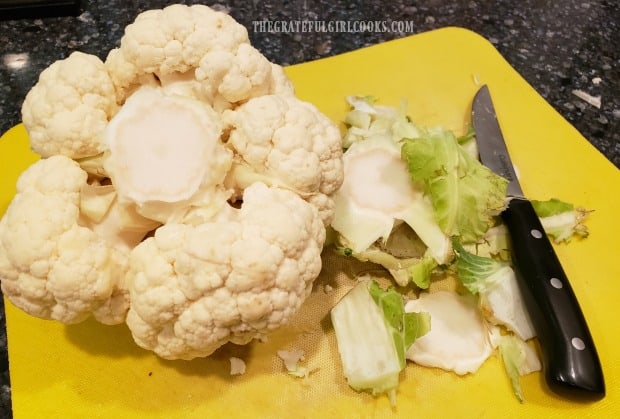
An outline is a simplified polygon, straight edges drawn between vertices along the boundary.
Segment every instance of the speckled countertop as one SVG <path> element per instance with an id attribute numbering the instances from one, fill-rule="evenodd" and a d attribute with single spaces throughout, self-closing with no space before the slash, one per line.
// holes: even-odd
<path id="1" fill-rule="evenodd" d="M 620 168 L 620 50 L 617 45 L 620 34 L 620 6 L 616 0 L 525 0 L 518 2 L 511 0 L 492 1 L 476 0 L 378 1 L 294 0 L 253 0 L 243 1 L 201 2 L 226 11 L 247 27 L 253 44 L 271 60 L 284 65 L 298 63 L 345 52 L 391 39 L 446 26 L 459 26 L 476 31 L 491 41 L 504 56 L 538 92 L 616 166 Z M 0 11 L 0 133 L 20 122 L 20 107 L 26 93 L 35 82 L 39 73 L 52 62 L 79 50 L 105 58 L 105 52 L 116 46 L 122 36 L 123 28 L 145 9 L 162 7 L 171 2 L 138 0 L 134 1 L 109 0 L 105 2 L 84 1 L 79 16 L 3 20 Z M 346 33 L 311 32 L 307 33 L 270 33 L 253 31 L 252 20 L 335 20 L 380 20 L 413 22 L 413 33 L 382 32 Z M 4 329 L 4 305 L 0 298 L 0 419 L 11 418 L 6 335 Z M 601 98 L 601 108 L 593 106 L 571 93 L 577 89 Z"/>

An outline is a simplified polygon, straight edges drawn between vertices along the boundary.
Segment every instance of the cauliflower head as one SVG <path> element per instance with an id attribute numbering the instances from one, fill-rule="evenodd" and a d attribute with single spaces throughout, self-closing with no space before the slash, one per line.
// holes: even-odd
<path id="1" fill-rule="evenodd" d="M 325 238 L 325 230 L 317 210 L 291 191 L 255 183 L 245 190 L 240 209 L 230 207 L 215 220 L 194 226 L 183 224 L 167 224 L 157 230 L 154 236 L 140 243 L 131 254 L 128 274 L 130 305 L 127 322 L 135 340 L 140 346 L 155 351 L 160 357 L 168 359 L 189 359 L 208 355 L 227 342 L 246 344 L 251 340 L 265 335 L 286 323 L 297 311 L 311 290 L 313 281 L 322 269 L 320 255 Z"/>
<path id="2" fill-rule="evenodd" d="M 91 315 L 104 324 L 127 323 L 137 344 L 169 360 L 207 356 L 227 342 L 244 344 L 287 323 L 302 305 L 321 269 L 321 252 L 334 211 L 333 197 L 343 181 L 342 142 L 338 127 L 314 106 L 297 98 L 284 69 L 268 60 L 249 43 L 247 30 L 229 16 L 202 5 L 174 5 L 140 14 L 126 29 L 119 47 L 110 51 L 104 63 L 92 54 L 76 53 L 47 67 L 29 93 L 21 110 L 33 149 L 43 158 L 24 172 L 18 181 L 17 193 L 0 222 L 0 280 L 3 293 L 16 306 L 37 317 L 75 324 Z"/>

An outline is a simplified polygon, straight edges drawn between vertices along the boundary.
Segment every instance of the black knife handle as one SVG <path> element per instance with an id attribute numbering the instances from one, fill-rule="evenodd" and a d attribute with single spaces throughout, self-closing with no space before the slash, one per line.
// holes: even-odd
<path id="1" fill-rule="evenodd" d="M 516 273 L 523 293 L 524 299 L 540 344 L 546 380 L 551 390 L 559 394 L 602 398 L 605 394 L 605 384 L 602 370 L 595 346 L 585 319 L 566 275 L 531 203 L 527 199 L 512 198 L 502 216 L 511 237 L 511 251 Z"/>

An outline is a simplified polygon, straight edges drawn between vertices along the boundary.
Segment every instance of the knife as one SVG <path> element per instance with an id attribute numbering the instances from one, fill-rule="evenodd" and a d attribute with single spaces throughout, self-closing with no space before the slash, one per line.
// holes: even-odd
<path id="1" fill-rule="evenodd" d="M 585 319 L 568 279 L 531 203 L 524 195 L 520 186 L 501 132 L 488 87 L 484 85 L 475 95 L 472 107 L 472 121 L 480 157 L 483 164 L 496 173 L 509 181 L 507 187 L 508 205 L 501 215 L 510 235 L 512 260 L 526 306 L 539 341 L 543 360 L 543 367 L 547 384 L 552 391 L 562 396 L 574 397 L 601 398 L 605 396 L 605 383 L 599 358 Z"/>

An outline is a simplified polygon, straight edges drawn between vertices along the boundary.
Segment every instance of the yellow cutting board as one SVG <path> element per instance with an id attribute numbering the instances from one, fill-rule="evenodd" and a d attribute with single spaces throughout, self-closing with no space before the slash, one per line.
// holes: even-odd
<path id="1" fill-rule="evenodd" d="M 396 105 L 406 97 L 413 120 L 421 125 L 442 125 L 461 133 L 468 124 L 472 97 L 482 82 L 490 87 L 505 136 L 526 193 L 534 199 L 558 198 L 594 210 L 588 222 L 591 236 L 556 248 L 589 324 L 601 358 L 607 386 L 607 396 L 598 402 L 574 402 L 557 397 L 546 388 L 541 373 L 531 374 L 522 380 L 525 404 L 518 403 L 497 357 L 488 360 L 477 373 L 465 377 L 409 364 L 402 376 L 397 409 L 391 409 L 386 398 L 357 393 L 348 387 L 343 377 L 327 311 L 352 284 L 349 278 L 369 266 L 338 258 L 326 251 L 323 271 L 311 296 L 296 321 L 264 342 L 256 342 L 244 347 L 228 345 L 209 358 L 190 361 L 164 361 L 134 345 L 126 326 L 105 326 L 92 321 L 69 326 L 30 317 L 6 302 L 11 385 L 15 418 L 108 418 L 323 417 L 346 418 L 403 416 L 423 418 L 432 417 L 487 418 L 510 417 L 617 417 L 620 409 L 620 376 L 618 320 L 620 313 L 620 265 L 615 254 L 620 233 L 620 172 L 582 137 L 515 72 L 488 41 L 473 33 L 459 28 L 447 28 L 386 43 L 342 55 L 286 68 L 301 98 L 314 103 L 334 121 L 340 121 L 346 111 L 345 96 L 352 94 L 377 95 L 383 104 Z M 27 135 L 22 126 L 17 126 L 0 139 L 0 212 L 4 211 L 13 194 L 16 177 L 36 158 L 28 150 Z M 315 370 L 304 380 L 287 375 L 275 350 L 297 348 L 305 349 L 304 365 Z M 245 376 L 229 376 L 229 356 L 243 358 L 248 366 Z M 327 283 L 335 288 L 330 293 L 324 290 Z"/>

